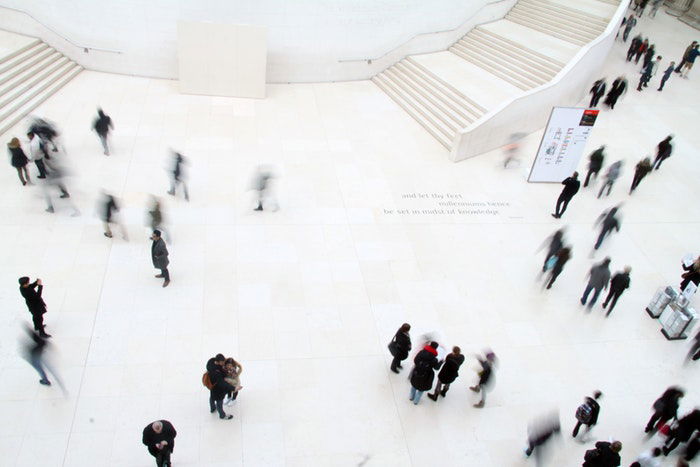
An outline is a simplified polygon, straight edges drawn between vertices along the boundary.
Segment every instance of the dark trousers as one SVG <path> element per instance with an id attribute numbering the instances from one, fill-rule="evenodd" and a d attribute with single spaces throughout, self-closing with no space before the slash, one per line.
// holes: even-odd
<path id="1" fill-rule="evenodd" d="M 602 196 L 603 192 L 607 186 L 607 192 L 606 196 L 609 196 L 615 181 L 613 180 L 606 179 L 606 180 L 602 186 L 597 196 L 598 199 Z"/>
<path id="2" fill-rule="evenodd" d="M 684 59 L 682 59 L 677 67 L 675 68 L 674 72 L 679 73 L 680 73 L 683 66 L 686 62 L 686 60 Z"/>
<path id="3" fill-rule="evenodd" d="M 667 76 L 665 75 L 662 79 L 660 83 L 660 85 L 658 89 L 659 91 L 663 90 L 664 86 L 666 82 L 669 78 L 671 76 Z"/>
<path id="4" fill-rule="evenodd" d="M 612 229 L 602 229 L 595 244 L 594 249 L 597 250 L 602 245 L 603 241 L 607 235 Z"/>
<path id="5" fill-rule="evenodd" d="M 176 190 L 179 185 L 182 185 L 184 194 L 185 200 L 189 201 L 189 196 L 187 186 L 185 182 L 179 179 L 175 178 L 171 179 L 171 185 L 170 189 L 168 193 L 172 195 L 176 195 Z"/>
<path id="6" fill-rule="evenodd" d="M 571 199 L 571 197 L 560 195 L 557 201 L 556 205 L 555 214 L 557 217 L 561 217 L 567 208 L 568 205 Z"/>
<path id="7" fill-rule="evenodd" d="M 586 433 L 590 430 L 591 426 L 592 425 L 584 424 L 583 422 L 579 421 L 577 421 L 577 423 L 574 428 L 572 433 L 572 437 L 576 437 L 578 434 L 580 428 L 584 425 L 586 426 Z"/>
<path id="8" fill-rule="evenodd" d="M 656 431 L 657 427 L 663 424 L 668 421 L 672 417 L 666 417 L 660 412 L 655 412 L 651 417 L 646 425 L 645 432 L 649 432 Z"/>
<path id="9" fill-rule="evenodd" d="M 449 389 L 450 385 L 451 384 L 443 384 L 438 378 L 436 386 L 433 395 L 435 397 L 442 393 L 442 395 L 446 394 Z"/>
<path id="10" fill-rule="evenodd" d="M 46 171 L 43 159 L 38 159 L 34 161 L 37 168 L 39 172 L 39 178 L 45 178 L 46 176 Z"/>
<path id="11" fill-rule="evenodd" d="M 597 94 L 593 94 L 589 107 L 595 107 L 597 106 L 600 99 L 603 95 L 604 94 L 601 93 Z"/>
<path id="12" fill-rule="evenodd" d="M 603 288 L 596 288 L 590 284 L 588 284 L 585 289 L 581 299 L 581 303 L 585 305 L 589 294 L 592 290 L 594 292 L 590 302 L 589 301 L 588 307 L 590 308 L 594 305 L 598 298 Z"/>
<path id="13" fill-rule="evenodd" d="M 156 465 L 159 467 L 171 466 L 170 457 L 172 452 L 170 446 L 166 446 L 163 450 L 153 450 L 149 448 L 149 452 L 156 458 Z"/>
<path id="14" fill-rule="evenodd" d="M 551 287 L 557 278 L 561 273 L 563 269 L 555 267 L 552 271 L 551 273 L 549 282 L 547 286 L 548 290 Z"/>
<path id="15" fill-rule="evenodd" d="M 221 418 L 224 418 L 226 415 L 223 408 L 223 398 L 216 399 L 212 391 L 210 391 L 210 397 L 209 401 L 210 405 L 210 409 L 212 412 L 216 410 Z"/>
<path id="16" fill-rule="evenodd" d="M 688 360 L 693 359 L 691 360 L 696 360 L 700 359 L 700 340 L 695 340 L 695 341 L 688 353 L 686 359 Z"/>
<path id="17" fill-rule="evenodd" d="M 165 281 L 169 281 L 170 279 L 169 272 L 167 268 L 167 267 L 165 268 L 161 268 L 160 270 L 163 277 Z"/>
<path id="18" fill-rule="evenodd" d="M 630 192 L 634 191 L 637 187 L 641 181 L 646 175 L 647 174 L 642 175 L 635 173 L 630 190 Z"/>
<path id="19" fill-rule="evenodd" d="M 659 155 L 657 155 L 654 161 L 653 168 L 657 170 L 660 168 L 661 164 L 667 157 L 657 156 Z"/>
<path id="20" fill-rule="evenodd" d="M 391 364 L 391 369 L 396 371 L 401 364 L 402 359 L 398 358 L 399 357 L 394 357 Z"/>
<path id="21" fill-rule="evenodd" d="M 624 32 L 623 33 L 623 41 L 626 42 L 630 33 L 632 28 L 625 28 Z"/>
<path id="22" fill-rule="evenodd" d="M 591 169 L 589 168 L 587 175 L 584 182 L 584 187 L 587 187 L 589 183 L 590 179 L 592 175 L 595 175 L 595 178 L 597 178 L 598 173 L 600 169 Z"/>
<path id="23" fill-rule="evenodd" d="M 605 308 L 609 302 L 610 306 L 605 316 L 609 316 L 616 304 L 618 299 L 622 295 L 623 291 L 617 291 L 610 288 L 608 295 L 603 303 L 603 308 Z"/>
<path id="24" fill-rule="evenodd" d="M 39 312 L 35 312 L 37 313 L 32 313 L 32 317 L 34 328 L 37 332 L 43 333 L 44 331 L 43 318 L 43 313 Z"/>

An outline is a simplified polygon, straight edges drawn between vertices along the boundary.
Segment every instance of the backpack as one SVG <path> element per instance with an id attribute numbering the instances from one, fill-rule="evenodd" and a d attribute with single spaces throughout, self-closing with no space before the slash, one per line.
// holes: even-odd
<path id="1" fill-rule="evenodd" d="M 203 374 L 202 379 L 202 383 L 207 389 L 212 390 L 214 386 L 210 378 L 209 372 L 208 371 Z"/>
<path id="2" fill-rule="evenodd" d="M 576 411 L 575 415 L 577 420 L 584 424 L 588 424 L 592 421 L 593 415 L 593 407 L 588 403 L 584 403 L 579 406 Z"/>

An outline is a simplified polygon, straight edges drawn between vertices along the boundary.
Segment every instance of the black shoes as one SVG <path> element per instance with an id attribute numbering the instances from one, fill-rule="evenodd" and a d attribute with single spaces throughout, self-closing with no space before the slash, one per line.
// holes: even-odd
<path id="1" fill-rule="evenodd" d="M 391 372 L 392 371 L 397 374 L 401 373 L 395 368 L 391 368 Z"/>
<path id="2" fill-rule="evenodd" d="M 51 382 L 48 380 L 46 379 L 42 379 L 39 381 L 41 385 L 51 386 Z"/>
<path id="3" fill-rule="evenodd" d="M 436 394 L 428 394 L 428 398 L 429 398 L 434 401 L 437 401 L 438 397 Z"/>
<path id="4" fill-rule="evenodd" d="M 220 416 L 219 418 L 224 420 L 228 420 L 233 419 L 233 415 L 226 415 L 224 416 Z"/>

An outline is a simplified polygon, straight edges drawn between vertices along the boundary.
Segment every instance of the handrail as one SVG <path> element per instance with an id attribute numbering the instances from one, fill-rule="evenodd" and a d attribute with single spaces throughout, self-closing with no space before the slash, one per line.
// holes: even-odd
<path id="1" fill-rule="evenodd" d="M 353 62 L 366 61 L 371 64 L 371 62 L 381 59 L 398 49 L 402 47 L 417 37 L 425 35 L 429 35 L 453 32 L 459 30 L 461 27 L 475 16 L 485 7 L 495 3 L 499 3 L 508 0 L 494 0 L 487 3 L 480 9 L 475 12 L 456 27 L 451 29 L 437 31 L 425 32 L 415 34 L 400 44 L 390 49 L 378 57 L 372 58 L 364 58 L 342 59 L 338 60 L 339 63 Z"/>
<path id="2" fill-rule="evenodd" d="M 86 53 L 90 50 L 112 53 L 121 54 L 124 52 L 118 50 L 102 48 L 95 47 L 83 46 L 77 44 L 72 40 L 42 22 L 35 17 L 30 13 L 18 8 L 1 5 L 0 4 L 0 8 L 11 10 L 24 14 L 28 16 L 42 26 L 58 36 L 75 47 L 82 49 Z"/>

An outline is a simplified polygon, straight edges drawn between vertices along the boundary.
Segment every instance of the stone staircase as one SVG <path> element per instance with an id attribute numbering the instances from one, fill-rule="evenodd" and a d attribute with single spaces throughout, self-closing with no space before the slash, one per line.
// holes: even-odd
<path id="1" fill-rule="evenodd" d="M 40 40 L 36 39 L 6 55 L 0 59 L 0 135 L 4 134 L 83 70 L 83 68 Z"/>
<path id="2" fill-rule="evenodd" d="M 575 50 L 596 38 L 604 31 L 613 13 L 619 4 L 619 0 L 579 0 L 575 5 L 582 8 L 566 5 L 560 0 L 519 0 L 502 21 L 501 28 L 477 26 L 448 49 L 453 54 L 492 75 L 493 86 L 513 86 L 522 92 L 541 86 L 552 80 L 565 65 L 568 59 L 558 58 L 556 53 L 546 53 L 548 49 L 556 48 L 560 44 L 564 49 Z M 466 93 L 411 57 L 407 57 L 374 77 L 372 81 L 388 95 L 447 149 L 451 150 L 456 134 L 489 111 L 478 95 Z M 518 29 L 519 37 L 508 37 L 500 32 Z M 538 36 L 540 40 L 531 41 L 529 36 Z"/>

